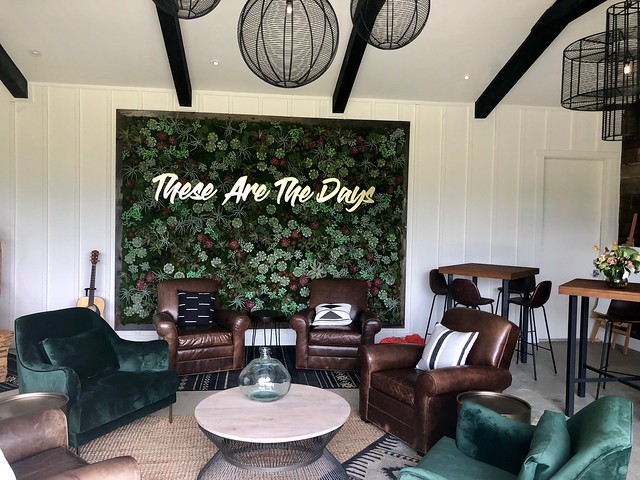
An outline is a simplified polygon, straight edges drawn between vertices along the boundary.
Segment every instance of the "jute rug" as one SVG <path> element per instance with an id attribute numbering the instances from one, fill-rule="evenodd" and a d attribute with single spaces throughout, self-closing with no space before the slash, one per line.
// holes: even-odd
<path id="1" fill-rule="evenodd" d="M 345 388 L 352 389 L 359 388 L 360 382 L 360 373 L 356 371 L 299 370 L 295 368 L 295 346 L 272 346 L 271 351 L 271 356 L 281 361 L 287 369 L 291 375 L 293 383 L 328 389 L 340 389 Z M 179 391 L 203 391 L 222 390 L 238 386 L 239 371 L 186 375 L 180 377 Z M 258 352 L 251 347 L 246 347 L 247 363 Z"/>
<path id="2" fill-rule="evenodd" d="M 200 430 L 194 416 L 175 416 L 171 424 L 166 416 L 148 416 L 80 447 L 77 453 L 91 463 L 122 455 L 131 455 L 138 461 L 144 480 L 185 480 L 196 479 L 201 468 L 208 462 L 217 450 Z M 356 411 L 352 413 L 346 423 L 329 444 L 328 448 L 338 461 L 344 464 L 351 478 L 372 480 L 393 479 L 396 475 L 388 476 L 383 469 L 390 466 L 396 471 L 403 466 L 415 464 L 418 455 L 403 444 L 374 426 L 361 421 Z M 394 450 L 393 445 L 382 441 L 386 439 L 394 440 L 400 444 L 400 451 Z M 383 460 L 385 450 L 390 453 L 388 462 Z M 359 460 L 361 451 L 363 456 L 367 455 L 369 459 Z"/>

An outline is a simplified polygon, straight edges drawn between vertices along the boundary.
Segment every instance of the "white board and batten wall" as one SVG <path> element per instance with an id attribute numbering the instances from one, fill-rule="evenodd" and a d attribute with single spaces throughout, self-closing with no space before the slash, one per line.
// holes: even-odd
<path id="1" fill-rule="evenodd" d="M 174 91 L 31 83 L 28 100 L 13 99 L 5 89 L 0 89 L 0 238 L 3 254 L 0 300 L 0 328 L 12 328 L 14 318 L 27 313 L 73 306 L 89 282 L 91 249 L 100 251 L 96 280 L 97 295 L 105 299 L 107 320 L 113 324 L 115 271 L 115 126 L 117 109 L 184 111 L 279 116 L 410 121 L 412 125 L 409 160 L 405 328 L 383 330 L 378 338 L 424 332 L 432 296 L 428 286 L 428 271 L 439 265 L 466 262 L 487 262 L 541 267 L 540 279 L 552 279 L 555 299 L 548 309 L 552 338 L 566 338 L 567 299 L 557 295 L 557 285 L 577 276 L 588 276 L 592 271 L 593 243 L 607 244 L 617 237 L 620 143 L 600 141 L 600 115 L 552 108 L 500 106 L 485 120 L 475 120 L 473 104 L 439 104 L 351 98 L 344 115 L 331 114 L 331 98 L 274 95 L 268 96 L 219 92 L 194 92 L 192 109 L 178 107 Z M 562 240 L 566 253 L 551 262 L 544 260 L 550 246 L 544 242 Z M 495 298 L 498 282 L 480 279 L 481 293 Z M 566 218 L 548 215 L 580 206 L 578 214 Z M 582 162 L 588 173 L 576 179 L 575 162 Z M 282 341 L 293 343 L 293 332 L 286 332 Z M 127 333 L 127 337 L 147 338 L 148 334 Z M 582 181 L 584 188 L 574 188 Z M 441 312 L 441 298 L 436 305 Z"/>

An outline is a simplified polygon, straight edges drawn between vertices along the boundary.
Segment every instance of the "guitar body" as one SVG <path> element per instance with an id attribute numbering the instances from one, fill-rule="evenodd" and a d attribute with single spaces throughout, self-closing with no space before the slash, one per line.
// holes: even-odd
<path id="1" fill-rule="evenodd" d="M 89 308 L 93 310 L 103 318 L 104 318 L 105 301 L 101 298 L 94 295 L 95 289 L 95 282 L 96 266 L 99 260 L 99 253 L 96 249 L 91 252 L 91 262 L 92 266 L 91 271 L 90 286 L 85 289 L 87 295 L 78 299 L 76 306 Z"/>
<path id="2" fill-rule="evenodd" d="M 76 305 L 78 307 L 85 307 L 89 308 L 93 310 L 97 313 L 104 318 L 103 314 L 105 307 L 105 302 L 102 298 L 94 296 L 92 306 L 89 302 L 90 300 L 88 296 L 78 298 Z"/>

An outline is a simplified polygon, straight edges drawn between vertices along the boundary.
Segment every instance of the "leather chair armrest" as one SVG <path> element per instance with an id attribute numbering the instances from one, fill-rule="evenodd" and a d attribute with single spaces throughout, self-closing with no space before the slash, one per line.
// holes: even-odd
<path id="1" fill-rule="evenodd" d="M 152 321 L 155 327 L 157 334 L 168 344 L 169 350 L 169 368 L 175 371 L 177 362 L 177 350 L 178 336 L 177 327 L 174 319 L 169 314 L 162 312 L 158 312 L 153 316 Z"/>
<path id="2" fill-rule="evenodd" d="M 87 465 L 83 467 L 72 470 L 49 477 L 45 480 L 102 480 L 106 479 L 113 480 L 141 480 L 141 473 L 138 464 L 134 458 L 130 456 L 122 456 Z"/>
<path id="3" fill-rule="evenodd" d="M 362 311 L 358 317 L 358 321 L 360 322 L 362 335 L 362 345 L 375 343 L 375 335 L 381 330 L 382 326 L 381 322 L 373 312 L 366 310 Z"/>
<path id="4" fill-rule="evenodd" d="M 296 331 L 298 335 L 308 333 L 311 326 L 315 317 L 315 309 L 311 308 L 307 308 L 298 312 L 291 317 L 290 321 L 290 325 L 292 329 Z"/>
<path id="5" fill-rule="evenodd" d="M 48 410 L 32 412 L 0 421 L 0 448 L 10 464 L 50 449 L 68 446 L 67 427 L 67 420 L 65 415 L 60 409 L 50 409 Z"/>
<path id="6" fill-rule="evenodd" d="M 416 387 L 416 397 L 423 398 L 474 390 L 502 391 L 511 385 L 512 379 L 511 373 L 507 370 L 491 366 L 481 365 L 466 365 L 457 367 L 448 367 L 424 372 L 419 375 Z"/>
<path id="7" fill-rule="evenodd" d="M 246 330 L 251 326 L 251 321 L 247 314 L 233 310 L 220 310 L 216 310 L 215 315 L 215 323 L 234 333 L 234 336 L 239 334 L 243 335 Z"/>
<path id="8" fill-rule="evenodd" d="M 377 371 L 392 369 L 414 368 L 420 359 L 425 346 L 414 344 L 376 344 L 374 345 L 363 345 L 359 347 L 359 354 L 361 362 L 363 377 L 366 373 L 370 374 Z"/>
<path id="9" fill-rule="evenodd" d="M 112 343 L 119 362 L 120 370 L 127 371 L 162 371 L 169 369 L 169 351 L 168 344 L 165 340 L 138 341 L 134 341 L 118 338 Z"/>

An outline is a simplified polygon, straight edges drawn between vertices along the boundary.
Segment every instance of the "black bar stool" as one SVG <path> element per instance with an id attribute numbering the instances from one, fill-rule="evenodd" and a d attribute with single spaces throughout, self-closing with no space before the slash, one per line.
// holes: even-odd
<path id="1" fill-rule="evenodd" d="M 509 303 L 521 306 L 520 307 L 519 327 L 522 328 L 524 310 L 523 306 L 529 308 L 529 339 L 525 339 L 532 348 L 530 350 L 533 362 L 534 378 L 537 382 L 537 374 L 535 353 L 539 348 L 550 351 L 554 371 L 557 375 L 557 370 L 553 348 L 550 336 L 548 323 L 545 306 L 550 297 L 552 286 L 552 281 L 543 281 L 537 285 L 530 298 L 518 297 L 509 299 Z M 549 347 L 539 346 L 537 331 L 535 316 L 535 309 L 541 308 L 543 312 L 545 325 Z"/>
<path id="2" fill-rule="evenodd" d="M 485 305 L 489 305 L 491 308 L 491 313 L 493 313 L 493 304 L 494 300 L 490 298 L 482 297 L 476 284 L 470 280 L 461 278 L 456 278 L 451 283 L 451 294 L 455 305 L 462 305 L 469 308 L 481 309 L 478 307 Z"/>
<path id="3" fill-rule="evenodd" d="M 448 285 L 445 277 L 443 273 L 439 273 L 437 269 L 432 269 L 429 273 L 429 284 L 430 288 L 434 295 L 431 306 L 430 311 L 427 327 L 426 326 L 425 338 L 429 334 L 429 330 L 432 314 L 437 296 L 442 296 L 446 297 L 448 293 Z M 443 315 L 446 308 L 446 301 L 443 307 Z"/>
<path id="4" fill-rule="evenodd" d="M 536 283 L 535 276 L 531 276 L 531 277 L 512 280 L 509 281 L 509 295 L 517 295 L 523 297 L 526 292 L 526 283 L 527 279 L 530 279 L 529 290 L 530 295 L 536 287 Z M 500 304 L 501 300 L 504 301 L 503 297 L 503 291 L 502 287 L 499 287 L 496 302 L 496 311 L 500 313 Z"/>

